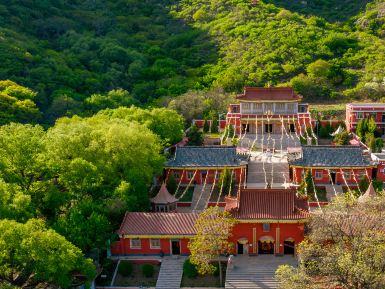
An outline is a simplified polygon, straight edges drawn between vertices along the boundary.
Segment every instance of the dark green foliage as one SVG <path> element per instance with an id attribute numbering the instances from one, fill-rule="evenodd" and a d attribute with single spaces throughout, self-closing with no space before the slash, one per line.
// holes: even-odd
<path id="1" fill-rule="evenodd" d="M 133 266 L 131 262 L 123 260 L 123 261 L 120 262 L 118 269 L 118 273 L 123 276 L 126 277 L 132 276 L 131 275 L 133 271 Z"/>
<path id="2" fill-rule="evenodd" d="M 360 179 L 358 186 L 359 184 L 359 188 L 361 192 L 365 192 L 367 189 L 369 185 L 369 182 L 367 177 L 362 177 L 361 181 Z"/>
<path id="3" fill-rule="evenodd" d="M 170 193 L 173 194 L 176 192 L 177 187 L 177 183 L 173 174 L 170 174 L 167 181 L 167 188 Z"/>
<path id="4" fill-rule="evenodd" d="M 383 190 L 383 181 L 374 179 L 373 178 L 372 183 L 374 188 L 376 192 L 381 194 L 381 193 L 383 194 L 384 193 Z"/>
<path id="5" fill-rule="evenodd" d="M 190 127 L 187 134 L 188 140 L 189 138 L 188 145 L 193 146 L 199 146 L 203 144 L 203 135 L 202 133 L 196 125 L 194 125 Z"/>
<path id="6" fill-rule="evenodd" d="M 205 119 L 204 122 L 203 131 L 204 133 L 208 133 L 210 129 L 210 125 L 209 121 Z"/>
<path id="7" fill-rule="evenodd" d="M 298 191 L 302 196 L 309 195 L 314 195 L 315 191 L 315 189 L 312 178 L 311 171 L 312 170 L 307 170 L 303 179 L 298 189 Z"/>
<path id="8" fill-rule="evenodd" d="M 219 124 L 218 121 L 219 120 L 215 117 L 212 118 L 211 131 L 213 133 L 218 133 L 219 129 L 218 128 Z"/>
<path id="9" fill-rule="evenodd" d="M 183 265 L 183 274 L 185 275 L 189 278 L 193 278 L 197 277 L 198 273 L 196 266 L 190 262 L 190 259 L 186 259 L 186 260 Z"/>
<path id="10" fill-rule="evenodd" d="M 331 137 L 330 134 L 332 132 L 332 128 L 328 122 L 325 126 L 320 126 L 319 131 L 319 137 L 324 138 L 329 138 Z"/>
<path id="11" fill-rule="evenodd" d="M 142 267 L 142 272 L 145 277 L 149 278 L 153 276 L 154 274 L 154 266 L 150 264 L 144 264 Z"/>
<path id="12" fill-rule="evenodd" d="M 45 113 L 55 98 L 64 95 L 76 101 L 80 101 L 94 93 L 103 95 L 107 91 L 120 88 L 128 90 L 136 100 L 144 103 L 162 96 L 175 96 L 193 88 L 202 70 L 201 66 L 215 60 L 216 54 L 213 43 L 202 31 L 190 27 L 170 14 L 170 7 L 174 2 L 169 0 L 129 1 L 63 1 L 47 0 L 49 1 L 15 2 L 0 6 L 0 33 L 1 37 L 0 50 L 1 59 L 0 68 L 0 79 L 12 79 L 39 92 L 37 100 L 39 106 Z M 109 100 L 98 98 L 86 103 L 88 108 L 111 107 Z"/>
<path id="13" fill-rule="evenodd" d="M 299 139 L 300 137 L 300 143 L 303 145 L 307 145 L 307 139 L 304 137 L 300 136 Z"/>

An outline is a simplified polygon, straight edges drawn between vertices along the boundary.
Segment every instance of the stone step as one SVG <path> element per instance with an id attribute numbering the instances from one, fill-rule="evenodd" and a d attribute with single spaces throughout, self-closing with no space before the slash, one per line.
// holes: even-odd
<path id="1" fill-rule="evenodd" d="M 175 257 L 171 256 L 172 257 L 164 257 L 162 260 L 161 267 L 159 273 L 158 279 L 155 287 L 161 289 L 165 288 L 172 289 L 180 288 L 181 281 L 183 272 L 183 264 L 186 258 L 182 256 Z"/>

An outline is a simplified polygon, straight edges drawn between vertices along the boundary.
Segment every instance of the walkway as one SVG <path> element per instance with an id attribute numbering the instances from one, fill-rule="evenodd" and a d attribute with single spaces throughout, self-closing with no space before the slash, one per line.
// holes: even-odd
<path id="1" fill-rule="evenodd" d="M 156 285 L 156 289 L 162 289 L 160 288 L 171 289 L 179 289 L 181 283 L 183 272 L 183 264 L 186 258 L 187 257 L 181 256 L 167 256 L 162 259 L 161 267 Z"/>
<path id="2" fill-rule="evenodd" d="M 258 289 L 273 289 L 277 288 L 277 283 L 274 278 L 276 269 L 281 265 L 288 264 L 296 267 L 297 261 L 293 256 L 287 256 L 277 257 L 270 255 L 261 255 L 257 256 L 237 256 L 233 258 L 234 265 L 232 269 L 228 267 L 226 276 L 225 289 L 245 289 L 249 288 Z"/>

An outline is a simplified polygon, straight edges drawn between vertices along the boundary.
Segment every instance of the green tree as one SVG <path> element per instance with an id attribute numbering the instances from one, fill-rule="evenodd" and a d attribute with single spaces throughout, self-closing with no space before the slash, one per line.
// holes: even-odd
<path id="1" fill-rule="evenodd" d="M 31 123 L 35 123 L 40 120 L 41 114 L 35 102 L 34 103 L 37 93 L 25 87 L 19 85 L 11 81 L 7 80 L 5 81 L 0 81 L 0 125 L 7 124 L 11 122 Z"/>
<path id="2" fill-rule="evenodd" d="M 219 129 L 218 128 L 219 125 L 218 120 L 216 116 L 213 116 L 212 119 L 211 128 L 211 132 L 214 133 L 218 133 Z"/>
<path id="3" fill-rule="evenodd" d="M 219 258 L 222 254 L 226 254 L 230 252 L 232 248 L 232 244 L 228 241 L 236 221 L 229 213 L 220 209 L 220 208 L 216 206 L 214 207 L 209 207 L 200 214 L 195 224 L 196 234 L 189 242 L 188 247 L 191 253 L 190 260 L 192 264 L 196 265 L 199 273 L 201 274 L 214 273 L 216 267 L 211 263 L 215 260 L 218 260 L 220 279 L 220 283 L 222 286 L 222 266 Z"/>
<path id="4" fill-rule="evenodd" d="M 177 183 L 175 178 L 173 174 L 170 174 L 167 180 L 167 188 L 170 193 L 173 194 L 176 192 L 177 187 Z"/>
<path id="5" fill-rule="evenodd" d="M 129 107 L 132 105 L 137 104 L 137 100 L 132 97 L 128 91 L 122 89 L 110 90 L 107 94 L 94 94 L 84 100 L 85 109 L 92 114 L 104 109 L 111 108 L 109 109 L 117 108 L 121 106 Z"/>
<path id="6" fill-rule="evenodd" d="M 204 133 L 208 133 L 210 129 L 210 125 L 209 121 L 205 119 L 204 122 L 203 131 Z"/>
<path id="7" fill-rule="evenodd" d="M 174 110 L 163 108 L 143 109 L 133 106 L 129 108 L 123 107 L 115 109 L 107 109 L 99 112 L 98 116 L 104 116 L 110 119 L 122 119 L 128 121 L 135 121 L 144 125 L 160 137 L 165 145 L 175 144 L 181 140 L 183 136 L 184 122 L 183 117 Z"/>
<path id="8" fill-rule="evenodd" d="M 233 176 L 229 169 L 227 168 L 225 168 L 220 175 L 220 177 L 218 181 L 218 185 L 221 190 L 219 193 L 221 194 L 219 195 L 227 194 L 225 195 L 230 194 L 231 196 L 232 189 L 234 185 Z"/>
<path id="9" fill-rule="evenodd" d="M 311 171 L 310 169 L 308 170 L 306 170 L 304 177 L 298 189 L 299 193 L 303 196 L 307 195 L 310 196 L 314 195 L 315 193 L 315 188 L 313 182 Z"/>
<path id="10" fill-rule="evenodd" d="M 350 134 L 345 130 L 335 136 L 333 140 L 333 142 L 337 145 L 349 145 L 350 138 Z"/>
<path id="11" fill-rule="evenodd" d="M 321 59 L 318 60 L 308 65 L 307 70 L 309 76 L 317 78 L 322 78 L 327 79 L 330 74 L 330 72 L 331 66 L 329 62 Z"/>
<path id="12" fill-rule="evenodd" d="M 188 143 L 188 145 L 195 146 L 199 146 L 203 144 L 203 135 L 202 133 L 196 125 L 194 125 L 190 127 L 187 133 L 187 136 L 189 140 Z"/>
<path id="13" fill-rule="evenodd" d="M 35 219 L 31 219 L 25 224 L 10 220 L 0 220 L 0 279 L 19 287 L 38 287 L 48 283 L 52 286 L 59 286 L 64 288 L 68 288 L 84 284 L 84 281 L 89 282 L 95 277 L 95 268 L 90 259 L 85 259 L 81 251 L 61 236 L 51 229 L 47 229 L 43 221 Z M 81 278 L 73 273 L 80 274 Z"/>
<path id="14" fill-rule="evenodd" d="M 358 137 L 360 137 L 363 142 L 365 142 L 365 135 L 367 131 L 367 119 L 362 119 L 358 121 L 356 128 L 356 132 Z"/>

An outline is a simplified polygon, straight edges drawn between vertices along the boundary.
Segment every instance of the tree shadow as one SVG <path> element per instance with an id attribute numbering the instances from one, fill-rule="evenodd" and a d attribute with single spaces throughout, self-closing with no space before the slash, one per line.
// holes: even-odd
<path id="1" fill-rule="evenodd" d="M 357 15 L 361 11 L 365 9 L 366 4 L 374 1 L 368 0 L 294 0 L 290 1 L 284 0 L 265 0 L 264 3 L 271 3 L 279 7 L 282 7 L 288 10 L 309 16 L 313 16 L 312 15 L 321 17 L 331 22 L 340 22 L 348 20 L 351 17 Z"/>

